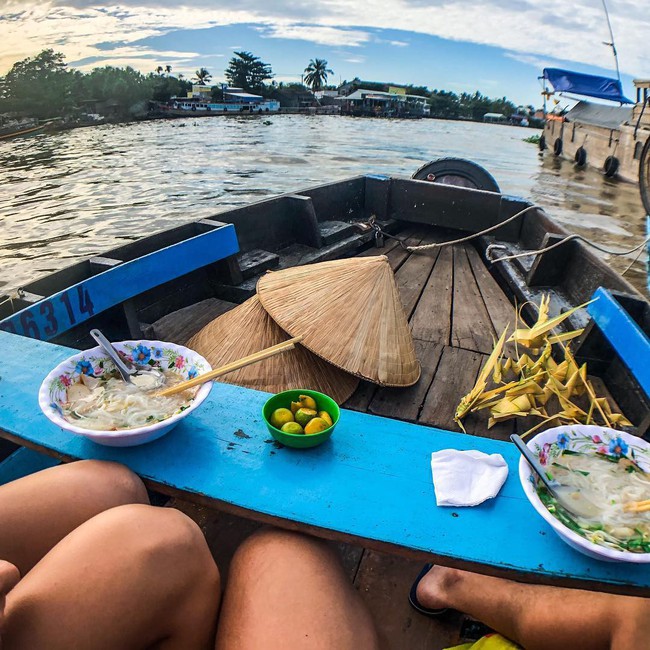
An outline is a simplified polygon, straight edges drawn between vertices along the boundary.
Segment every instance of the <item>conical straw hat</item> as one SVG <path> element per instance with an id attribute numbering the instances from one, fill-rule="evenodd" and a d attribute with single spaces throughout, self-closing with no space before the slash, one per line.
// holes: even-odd
<path id="1" fill-rule="evenodd" d="M 302 344 L 317 355 L 350 373 L 378 384 L 388 386 L 408 386 L 416 383 L 420 375 L 420 369 L 407 319 L 403 310 L 392 270 L 385 256 L 372 256 L 331 261 L 291 268 L 266 274 L 258 280 L 257 293 L 264 308 L 280 327 L 292 336 L 303 336 Z"/>
<path id="2" fill-rule="evenodd" d="M 313 389 L 326 394 L 340 404 L 350 397 L 360 382 L 357 378 L 333 366 L 310 352 L 298 344 L 294 349 L 222 376 L 217 380 L 241 386 L 275 393 L 290 389 L 299 388 Z M 256 295 L 242 304 L 217 318 L 203 328 L 188 341 L 187 346 L 204 356 L 214 368 L 228 363 L 291 338 L 267 315 Z"/>

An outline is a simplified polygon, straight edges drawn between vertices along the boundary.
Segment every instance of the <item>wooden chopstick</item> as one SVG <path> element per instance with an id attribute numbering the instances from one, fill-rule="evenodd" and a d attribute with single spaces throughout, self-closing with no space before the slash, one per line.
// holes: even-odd
<path id="1" fill-rule="evenodd" d="M 275 345 L 205 373 L 194 378 L 158 392 L 155 396 L 162 397 L 169 396 L 183 391 L 244 367 L 261 361 L 294 348 L 295 344 L 302 340 L 302 335 Z"/>
<path id="2" fill-rule="evenodd" d="M 624 511 L 631 512 L 643 512 L 650 511 L 650 499 L 642 501 L 629 502 L 624 505 Z"/>

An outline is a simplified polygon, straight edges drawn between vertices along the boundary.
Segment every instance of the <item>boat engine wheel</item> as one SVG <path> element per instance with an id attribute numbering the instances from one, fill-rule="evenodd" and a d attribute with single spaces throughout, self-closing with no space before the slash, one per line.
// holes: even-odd
<path id="1" fill-rule="evenodd" d="M 488 171 L 476 163 L 458 157 L 447 157 L 434 160 L 422 166 L 411 176 L 414 179 L 492 192 L 500 193 L 500 189 L 496 181 Z"/>
<path id="2" fill-rule="evenodd" d="M 639 165 L 639 184 L 642 202 L 647 214 L 650 215 L 650 138 L 649 136 L 642 150 Z"/>

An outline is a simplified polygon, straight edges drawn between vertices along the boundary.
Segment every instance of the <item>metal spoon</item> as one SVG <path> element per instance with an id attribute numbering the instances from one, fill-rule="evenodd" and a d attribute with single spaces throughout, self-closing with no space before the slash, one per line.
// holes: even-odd
<path id="1" fill-rule="evenodd" d="M 122 359 L 116 349 L 106 337 L 97 329 L 93 329 L 89 333 L 114 363 L 123 380 L 146 390 L 157 388 L 164 383 L 164 376 L 160 371 L 141 364 L 132 364 Z"/>
<path id="2" fill-rule="evenodd" d="M 524 442 L 518 435 L 514 434 L 509 437 L 527 461 L 533 470 L 539 477 L 550 493 L 562 507 L 573 514 L 585 519 L 596 519 L 600 514 L 600 509 L 594 504 L 581 492 L 580 488 L 564 485 L 554 480 L 549 480 L 543 467 L 539 461 Z"/>

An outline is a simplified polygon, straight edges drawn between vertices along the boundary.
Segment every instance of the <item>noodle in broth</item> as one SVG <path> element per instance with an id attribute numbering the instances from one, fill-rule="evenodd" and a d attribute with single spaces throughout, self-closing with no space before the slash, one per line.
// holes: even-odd
<path id="1" fill-rule="evenodd" d="M 64 418 L 73 424 L 91 430 L 112 431 L 146 426 L 166 419 L 189 407 L 198 389 L 190 389 L 178 394 L 166 397 L 156 396 L 161 387 L 151 390 L 145 390 L 114 376 L 98 378 L 82 375 L 80 381 L 67 388 L 67 401 L 62 407 Z M 165 379 L 164 387 L 170 387 L 183 381 L 183 377 L 173 371 L 162 371 Z"/>
<path id="2" fill-rule="evenodd" d="M 617 550 L 642 553 L 650 551 L 650 512 L 637 512 L 624 510 L 626 504 L 650 499 L 650 476 L 627 458 L 615 459 L 565 450 L 549 467 L 554 478 L 561 484 L 578 487 L 601 512 L 595 520 L 582 519 L 561 507 L 542 485 L 538 484 L 537 492 L 545 506 L 555 517 L 572 530 L 594 543 Z"/>

